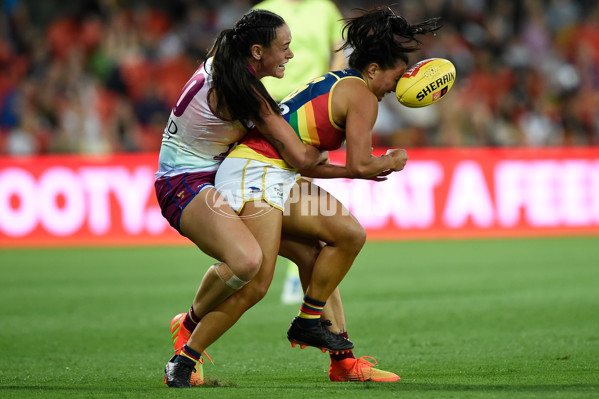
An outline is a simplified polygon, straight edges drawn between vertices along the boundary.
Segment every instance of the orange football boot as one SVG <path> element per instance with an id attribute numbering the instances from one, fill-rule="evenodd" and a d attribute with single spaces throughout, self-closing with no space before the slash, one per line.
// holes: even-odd
<path id="1" fill-rule="evenodd" d="M 175 355 L 179 355 L 183 347 L 188 341 L 191 335 L 191 332 L 187 330 L 183 324 L 183 322 L 187 313 L 183 313 L 175 315 L 171 322 L 171 331 L 174 347 Z"/>
<path id="2" fill-rule="evenodd" d="M 199 362 L 197 362 L 196 366 L 192 372 L 190 380 L 190 384 L 192 387 L 195 386 L 199 386 L 203 385 L 205 381 L 204 378 L 203 367 L 204 359 L 202 355 Z"/>
<path id="3" fill-rule="evenodd" d="M 355 381 L 391 382 L 400 380 L 399 376 L 393 373 L 373 368 L 378 362 L 372 357 L 368 356 L 364 356 L 358 359 L 352 358 L 348 358 L 341 360 L 331 360 L 329 371 L 329 379 L 334 382 Z M 372 362 L 367 359 L 372 359 Z"/>

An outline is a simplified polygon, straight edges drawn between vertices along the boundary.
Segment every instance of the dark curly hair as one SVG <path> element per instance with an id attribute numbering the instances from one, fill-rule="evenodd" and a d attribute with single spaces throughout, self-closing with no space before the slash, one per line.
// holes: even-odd
<path id="1" fill-rule="evenodd" d="M 371 10 L 357 9 L 363 13 L 357 17 L 344 19 L 343 35 L 345 41 L 342 47 L 336 51 L 352 50 L 347 63 L 351 68 L 362 70 L 369 64 L 374 62 L 384 69 L 392 68 L 400 59 L 408 65 L 408 54 L 419 49 L 421 43 L 415 36 L 436 31 L 441 27 L 439 18 L 433 18 L 417 24 L 409 24 L 403 16 L 396 15 L 388 6 L 381 6 Z"/>

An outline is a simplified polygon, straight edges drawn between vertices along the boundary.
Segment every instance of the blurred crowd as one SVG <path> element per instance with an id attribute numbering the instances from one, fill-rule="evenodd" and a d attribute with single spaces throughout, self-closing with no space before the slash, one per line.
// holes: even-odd
<path id="1" fill-rule="evenodd" d="M 171 0 L 167 1 L 83 0 L 66 2 L 61 0 L 3 0 L 0 21 L 0 154 L 88 153 L 95 154 L 158 150 L 166 121 L 182 87 L 203 59 L 217 33 L 230 26 L 256 2 L 245 0 Z M 426 37 L 421 51 L 412 55 L 412 61 L 433 57 L 447 58 L 456 65 L 458 80 L 446 98 L 432 106 L 419 109 L 406 109 L 390 94 L 383 101 L 375 128 L 375 145 L 411 147 L 436 146 L 599 146 L 599 1 L 590 0 L 400 0 L 391 7 L 413 23 L 435 16 L 442 17 L 443 27 L 437 34 Z M 357 8 L 369 8 L 384 2 L 351 0 L 335 2 L 344 16 L 354 16 Z"/>

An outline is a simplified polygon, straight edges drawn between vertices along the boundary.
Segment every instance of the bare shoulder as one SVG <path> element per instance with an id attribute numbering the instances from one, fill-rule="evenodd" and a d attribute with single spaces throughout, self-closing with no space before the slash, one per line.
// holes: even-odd
<path id="1" fill-rule="evenodd" d="M 347 77 L 340 80 L 336 85 L 334 90 L 340 90 L 347 91 L 347 90 L 360 92 L 364 90 L 368 90 L 366 84 L 363 80 L 356 77 Z"/>
<path id="2" fill-rule="evenodd" d="M 349 109 L 353 109 L 365 107 L 368 108 L 377 107 L 378 103 L 376 97 L 368 88 L 363 80 L 355 78 L 347 78 L 338 82 L 333 91 L 332 96 L 333 114 L 336 121 L 345 120 Z"/>

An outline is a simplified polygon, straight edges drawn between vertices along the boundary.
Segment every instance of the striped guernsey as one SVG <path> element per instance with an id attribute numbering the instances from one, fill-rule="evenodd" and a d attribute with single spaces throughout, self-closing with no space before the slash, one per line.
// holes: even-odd
<path id="1" fill-rule="evenodd" d="M 345 70 L 330 72 L 307 83 L 288 95 L 280 104 L 283 116 L 294 130 L 297 135 L 305 144 L 314 146 L 323 151 L 330 151 L 338 149 L 343 143 L 345 139 L 345 127 L 337 125 L 333 120 L 331 110 L 331 95 L 337 83 L 344 79 L 363 79 L 356 69 L 345 69 Z M 289 169 L 294 169 L 284 161 L 279 153 L 261 133 L 257 128 L 253 127 L 229 156 L 232 157 L 253 159 L 272 164 L 282 168 Z"/>

